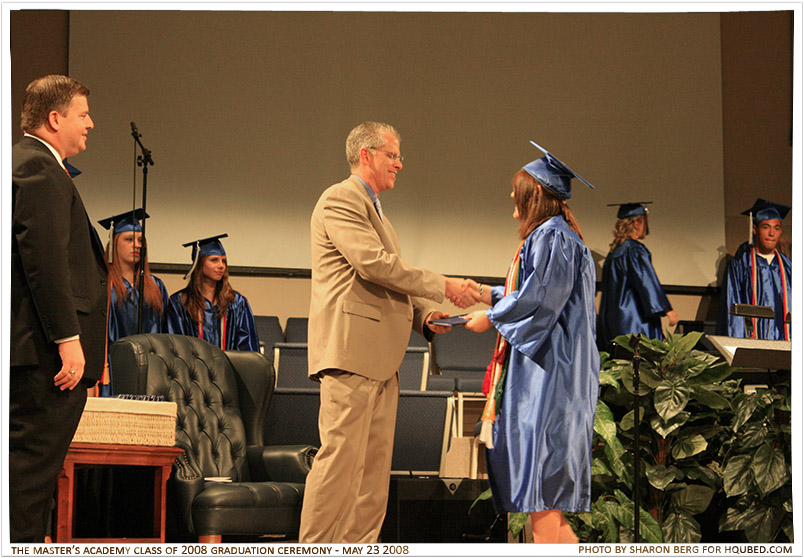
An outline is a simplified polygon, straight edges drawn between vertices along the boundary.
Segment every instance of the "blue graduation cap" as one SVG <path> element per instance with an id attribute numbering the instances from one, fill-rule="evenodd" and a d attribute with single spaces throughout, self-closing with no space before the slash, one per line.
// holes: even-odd
<path id="1" fill-rule="evenodd" d="M 649 201 L 645 201 L 641 202 L 632 202 L 621 204 L 613 203 L 615 204 L 606 204 L 609 207 L 619 206 L 617 217 L 619 219 L 623 219 L 642 215 L 646 215 L 649 213 L 648 208 L 644 206 L 654 202 Z"/>
<path id="2" fill-rule="evenodd" d="M 566 200 L 571 197 L 571 179 L 576 178 L 580 180 L 589 187 L 594 189 L 595 187 L 569 168 L 569 167 L 546 150 L 531 140 L 530 143 L 536 147 L 544 153 L 545 157 L 536 160 L 529 163 L 522 168 L 561 199 Z"/>
<path id="3" fill-rule="evenodd" d="M 122 232 L 133 231 L 142 232 L 141 220 L 149 218 L 148 214 L 144 212 L 142 208 L 138 209 L 132 210 L 99 220 L 98 223 L 105 229 L 111 229 L 113 234 L 118 234 Z"/>
<path id="4" fill-rule="evenodd" d="M 752 207 L 741 213 L 750 217 L 755 224 L 765 220 L 774 219 L 783 220 L 787 215 L 791 208 L 790 206 L 784 205 L 758 198 Z"/>
<path id="5" fill-rule="evenodd" d="M 120 233 L 129 231 L 142 232 L 141 222 L 150 216 L 139 207 L 138 209 L 132 210 L 99 220 L 98 223 L 105 229 L 109 229 L 108 244 L 109 248 L 108 263 L 113 263 L 114 250 L 111 248 L 113 236 Z"/>
<path id="6" fill-rule="evenodd" d="M 200 258 L 211 255 L 215 255 L 226 256 L 225 250 L 219 239 L 228 237 L 228 232 L 214 236 L 197 240 L 182 245 L 188 247 L 192 246 L 192 266 L 184 276 L 185 280 L 189 274 L 192 272 Z"/>

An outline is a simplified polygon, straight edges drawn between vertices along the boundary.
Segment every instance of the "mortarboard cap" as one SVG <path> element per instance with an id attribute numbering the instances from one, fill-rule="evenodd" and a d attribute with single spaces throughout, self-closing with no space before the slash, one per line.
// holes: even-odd
<path id="1" fill-rule="evenodd" d="M 617 214 L 617 219 L 623 219 L 648 214 L 648 208 L 644 206 L 654 202 L 649 201 L 645 201 L 641 202 L 632 202 L 621 204 L 606 204 L 610 207 L 619 206 Z"/>
<path id="2" fill-rule="evenodd" d="M 141 220 L 142 221 L 150 216 L 144 212 L 142 208 L 138 208 L 97 221 L 103 228 L 109 230 L 108 247 L 108 263 L 113 263 L 114 259 L 114 249 L 111 248 L 111 242 L 114 235 L 129 231 L 142 232 Z"/>
<path id="3" fill-rule="evenodd" d="M 765 220 L 776 219 L 783 220 L 791 209 L 790 206 L 779 204 L 759 198 L 758 198 L 752 207 L 740 214 L 750 216 L 755 224 Z"/>
<path id="4" fill-rule="evenodd" d="M 149 218 L 149 215 L 142 210 L 142 208 L 135 209 L 97 221 L 104 229 L 112 229 L 112 234 L 118 234 L 122 232 L 133 231 L 142 231 L 142 227 L 140 223 L 144 218 Z"/>
<path id="5" fill-rule="evenodd" d="M 192 246 L 192 265 L 190 269 L 184 277 L 185 278 L 192 272 L 200 258 L 211 255 L 217 255 L 226 256 L 225 250 L 219 239 L 228 237 L 228 232 L 214 236 L 197 240 L 182 245 L 188 247 Z"/>
<path id="6" fill-rule="evenodd" d="M 576 178 L 580 180 L 589 187 L 594 189 L 595 187 L 573 171 L 565 164 L 543 148 L 531 140 L 530 143 L 536 147 L 544 153 L 545 157 L 536 160 L 529 163 L 522 168 L 561 199 L 566 200 L 571 197 L 571 179 Z"/>

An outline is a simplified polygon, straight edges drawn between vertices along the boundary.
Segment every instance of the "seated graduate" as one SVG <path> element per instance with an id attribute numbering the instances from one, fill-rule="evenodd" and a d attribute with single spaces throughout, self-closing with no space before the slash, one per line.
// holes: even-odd
<path id="1" fill-rule="evenodd" d="M 147 251 L 147 242 L 143 239 L 141 221 L 150 217 L 140 208 L 98 221 L 100 225 L 109 230 L 109 241 L 106 246 L 109 292 L 109 306 L 107 332 L 110 345 L 121 338 L 140 333 L 166 333 L 166 312 L 168 301 L 168 293 L 162 280 L 150 273 Z M 113 391 L 113 380 L 105 369 L 99 388 L 99 396 L 111 396 Z M 140 325 L 139 314 L 140 304 L 139 285 L 140 265 L 144 266 L 143 286 L 144 298 L 142 302 L 142 319 Z"/>
<path id="2" fill-rule="evenodd" d="M 721 287 L 721 297 L 718 316 L 717 331 L 719 335 L 775 340 L 790 340 L 790 325 L 786 320 L 791 307 L 791 259 L 779 251 L 778 246 L 783 231 L 781 222 L 792 208 L 759 198 L 751 208 L 743 212 L 751 221 L 753 244 L 746 242 L 739 247 L 734 257 L 727 265 Z M 773 307 L 775 318 L 751 318 L 751 326 L 747 330 L 744 316 L 731 316 L 730 310 L 734 303 Z"/>
<path id="3" fill-rule="evenodd" d="M 171 295 L 168 306 L 167 318 L 168 332 L 201 338 L 225 350 L 259 351 L 259 343 L 254 318 L 247 299 L 230 286 L 226 253 L 219 239 L 227 237 L 228 233 L 215 236 L 182 245 L 188 247 L 192 246 L 192 267 L 185 276 L 190 275 L 190 280 L 185 288 Z"/>
<path id="4" fill-rule="evenodd" d="M 601 350 L 616 337 L 625 334 L 641 334 L 650 338 L 663 339 L 661 317 L 667 315 L 670 327 L 675 326 L 678 321 L 678 315 L 672 308 L 663 290 L 653 267 L 650 250 L 638 240 L 645 238 L 649 233 L 647 205 L 653 202 L 636 202 L 623 204 L 609 204 L 609 206 L 619 206 L 613 240 L 603 266 L 601 281 L 601 299 L 597 326 L 598 344 Z"/>

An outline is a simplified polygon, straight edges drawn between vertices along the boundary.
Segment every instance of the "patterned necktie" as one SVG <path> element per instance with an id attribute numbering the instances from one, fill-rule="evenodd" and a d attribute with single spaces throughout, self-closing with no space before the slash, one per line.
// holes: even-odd
<path id="1" fill-rule="evenodd" d="M 383 214 L 379 198 L 374 199 L 374 205 L 376 209 L 381 220 L 382 221 L 384 222 Z"/>

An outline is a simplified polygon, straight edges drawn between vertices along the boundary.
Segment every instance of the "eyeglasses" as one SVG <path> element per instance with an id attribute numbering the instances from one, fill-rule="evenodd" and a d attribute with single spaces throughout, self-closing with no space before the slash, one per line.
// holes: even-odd
<path id="1" fill-rule="evenodd" d="M 384 150 L 377 148 L 369 148 L 374 151 L 379 151 L 385 154 L 393 161 L 397 161 L 397 160 L 401 163 L 405 162 L 404 161 L 404 156 L 399 155 L 395 153 Z"/>

